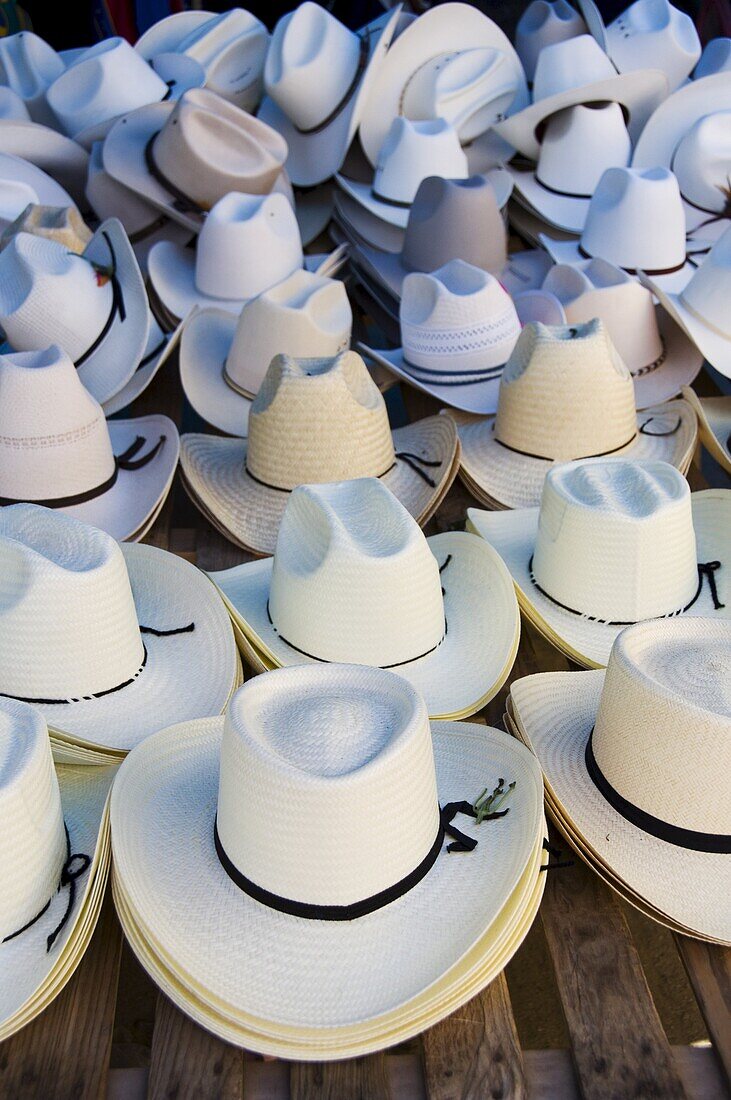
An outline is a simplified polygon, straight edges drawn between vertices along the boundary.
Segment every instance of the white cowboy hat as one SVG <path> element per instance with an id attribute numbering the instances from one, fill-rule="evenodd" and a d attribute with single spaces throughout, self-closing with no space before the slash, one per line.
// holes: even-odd
<path id="1" fill-rule="evenodd" d="M 716 37 L 707 42 L 693 73 L 693 79 L 700 79 L 723 72 L 731 72 L 731 37 Z"/>
<path id="2" fill-rule="evenodd" d="M 702 444 L 727 473 L 731 473 L 731 396 L 699 398 L 690 387 L 684 387 L 681 394 L 695 410 L 699 423 L 699 433 Z"/>
<path id="3" fill-rule="evenodd" d="M 399 4 L 356 33 L 350 30 L 325 8 L 307 0 L 279 20 L 275 28 L 264 68 L 266 94 L 258 115 L 282 135 L 288 146 L 287 169 L 292 181 L 301 186 L 310 186 L 323 182 L 339 170 L 359 125 L 364 109 L 374 93 L 374 85 L 398 25 L 401 9 Z M 307 50 L 302 49 L 302 42 L 307 42 Z"/>
<path id="4" fill-rule="evenodd" d="M 731 490 L 710 490 L 691 494 L 686 478 L 667 463 L 598 459 L 564 465 L 547 473 L 540 508 L 492 513 L 468 509 L 468 523 L 496 549 L 512 573 L 523 612 L 556 647 L 585 667 L 600 667 L 607 664 L 612 643 L 623 626 L 642 620 L 686 614 L 725 619 L 731 615 L 731 572 L 727 558 L 731 537 Z"/>
<path id="5" fill-rule="evenodd" d="M 655 70 L 618 74 L 611 62 L 591 35 L 584 34 L 549 45 L 540 54 L 536 69 L 532 104 L 496 124 L 495 128 L 500 135 L 523 154 L 537 161 L 540 151 L 539 127 L 549 117 L 572 106 L 594 103 L 613 102 L 620 104 L 627 114 L 627 127 L 632 138 L 636 139 L 653 110 L 667 94 L 667 82 L 663 74 Z"/>
<path id="6" fill-rule="evenodd" d="M 454 425 L 443 417 L 430 417 L 391 432 L 384 400 L 357 352 L 345 352 L 333 359 L 300 360 L 278 355 L 273 361 L 249 412 L 248 441 L 196 434 L 182 437 L 181 464 L 185 486 L 195 502 L 232 541 L 259 555 L 271 555 L 290 491 L 300 485 L 378 476 L 420 523 L 424 523 L 439 504 L 456 475 L 457 435 Z"/>
<path id="7" fill-rule="evenodd" d="M 127 408 L 144 392 L 178 345 L 182 326 L 171 333 L 164 332 L 151 312 L 147 344 L 131 378 L 115 395 L 103 403 L 103 409 L 106 417 L 110 417 Z"/>
<path id="8" fill-rule="evenodd" d="M 60 766 L 54 769 L 46 722 L 37 709 L 16 701 L 0 698 L 0 741 L 3 746 L 4 765 L 0 787 L 3 827 L 0 848 L 0 869 L 5 885 L 0 906 L 0 1039 L 5 1040 L 43 1011 L 61 990 L 80 961 L 100 912 L 110 863 L 109 824 L 107 800 L 116 767 L 83 768 Z"/>
<path id="9" fill-rule="evenodd" d="M 631 374 L 615 349 L 605 325 L 596 318 L 588 323 L 562 327 L 528 324 L 523 329 L 501 377 L 496 417 L 479 419 L 448 411 L 457 424 L 461 443 L 460 475 L 479 500 L 498 508 L 528 508 L 538 506 L 547 473 L 559 464 L 607 455 L 627 457 L 634 460 L 663 459 L 685 472 L 695 449 L 697 430 L 695 415 L 684 401 L 662 404 L 637 413 Z"/>
<path id="10" fill-rule="evenodd" d="M 332 217 L 334 201 L 334 187 L 330 181 L 321 185 L 308 189 L 294 191 L 295 200 L 294 205 L 303 246 L 306 247 L 318 238 L 327 228 Z"/>
<path id="11" fill-rule="evenodd" d="M 384 221 L 348 195 L 341 188 L 336 188 L 333 195 L 333 207 L 332 218 L 335 228 L 342 236 L 332 239 L 357 246 L 373 247 L 386 252 L 398 253 L 403 249 L 405 230 L 389 222 Z"/>
<path id="12" fill-rule="evenodd" d="M 47 126 L 27 120 L 14 118 L 2 113 L 0 120 L 0 147 L 3 152 L 29 162 L 44 172 L 69 194 L 77 205 L 84 205 L 84 184 L 88 167 L 88 154 L 82 146 Z M 11 91 L 0 87 L 0 93 Z"/>
<path id="13" fill-rule="evenodd" d="M 31 162 L 20 157 L 6 153 L 0 153 L 0 230 L 4 228 L 16 219 L 29 204 L 56 206 L 73 206 L 74 202 L 68 192 L 49 175 Z"/>
<path id="14" fill-rule="evenodd" d="M 180 344 L 180 372 L 183 389 L 193 408 L 212 426 L 231 435 L 247 435 L 249 411 L 273 358 L 279 353 L 305 359 L 333 357 L 350 346 L 352 311 L 342 282 L 299 269 L 290 276 L 245 304 L 238 319 L 223 310 L 205 309 L 194 312 L 185 323 Z"/>
<path id="15" fill-rule="evenodd" d="M 179 445 L 177 429 L 169 417 L 155 416 L 106 422 L 102 408 L 83 385 L 71 359 L 56 345 L 44 351 L 0 355 L 0 505 L 32 501 L 100 527 L 119 540 L 140 539 L 152 523 L 172 484 L 178 458 Z"/>
<path id="16" fill-rule="evenodd" d="M 701 43 L 691 15 L 675 7 L 666 0 L 637 0 L 611 22 L 605 31 L 606 51 L 619 72 L 623 74 L 647 68 L 649 58 L 653 67 L 662 70 L 667 78 L 669 91 L 674 92 L 689 76 L 701 55 Z"/>
<path id="17" fill-rule="evenodd" d="M 636 406 L 640 409 L 666 401 L 678 395 L 682 387 L 690 384 L 701 369 L 703 357 L 683 330 L 661 306 L 654 306 L 651 293 L 623 270 L 601 259 L 591 259 L 576 265 L 555 265 L 545 278 L 543 288 L 556 296 L 563 307 L 568 324 L 584 324 L 596 316 L 605 324 L 610 338 L 633 378 Z"/>
<path id="18" fill-rule="evenodd" d="M 32 120 L 47 126 L 56 126 L 56 119 L 46 100 L 46 89 L 65 71 L 64 63 L 56 51 L 38 35 L 28 31 L 23 31 L 0 39 L 0 82 L 6 85 L 22 99 Z"/>
<path id="19" fill-rule="evenodd" d="M 0 510 L 0 546 L 5 580 L 16 597 L 0 611 L 0 696 L 22 700 L 38 708 L 50 725 L 52 740 L 78 742 L 94 752 L 120 756 L 163 724 L 221 714 L 240 679 L 235 644 L 225 608 L 208 580 L 184 559 L 149 545 L 120 545 L 106 533 L 51 510 L 26 504 Z"/>
<path id="20" fill-rule="evenodd" d="M 164 731 L 124 762 L 112 799 L 116 888 L 153 949 L 205 1003 L 214 1002 L 231 1021 L 259 1031 L 252 1047 L 267 1050 L 271 1041 L 310 1052 L 308 1058 L 336 1057 L 342 1032 L 366 1045 L 384 1042 L 382 1020 L 407 1015 L 411 1002 L 473 953 L 469 964 L 448 981 L 437 1014 L 464 1000 L 469 978 L 492 951 L 492 930 L 542 840 L 541 770 L 522 744 L 498 731 L 472 725 L 430 726 L 423 700 L 405 680 L 385 670 L 346 665 L 284 669 L 255 678 L 235 696 L 225 719 Z M 515 783 L 502 820 L 476 823 L 464 794 L 493 784 L 499 775 Z M 297 815 L 282 815 L 283 828 L 264 828 L 266 791 L 298 805 Z M 457 860 L 444 847 L 443 830 L 459 799 L 463 814 L 447 827 L 460 830 L 448 848 L 463 852 Z M 145 810 L 148 786 L 156 771 L 158 788 L 155 822 Z M 445 925 L 438 952 L 433 951 L 435 913 Z M 184 858 L 197 883 L 192 893 L 179 868 Z M 179 792 L 185 776 L 191 787 L 184 815 Z M 252 936 L 271 945 L 265 954 L 249 950 Z M 345 722 L 348 728 L 348 746 L 336 748 Z M 291 763 L 308 755 L 307 772 Z M 488 867 L 491 889 L 484 893 Z"/>
<path id="21" fill-rule="evenodd" d="M 9 86 L 0 85 L 0 119 L 4 120 L 10 120 L 27 122 L 31 121 L 29 112 L 22 97 Z"/>
<path id="22" fill-rule="evenodd" d="M 524 69 L 529 84 L 533 82 L 538 58 L 543 48 L 554 43 L 585 34 L 587 29 L 581 14 L 566 0 L 532 0 L 524 11 L 517 23 L 515 34 L 515 47 Z"/>
<path id="23" fill-rule="evenodd" d="M 629 627 L 615 640 L 606 673 L 547 673 L 516 680 L 511 687 L 512 709 L 522 737 L 538 758 L 557 809 L 595 855 L 619 880 L 617 889 L 634 892 L 659 914 L 683 926 L 686 932 L 729 945 L 731 938 L 729 911 L 731 832 L 728 800 L 720 790 L 728 774 L 729 724 L 727 704 L 731 631 L 728 622 L 695 619 L 642 623 Z"/>

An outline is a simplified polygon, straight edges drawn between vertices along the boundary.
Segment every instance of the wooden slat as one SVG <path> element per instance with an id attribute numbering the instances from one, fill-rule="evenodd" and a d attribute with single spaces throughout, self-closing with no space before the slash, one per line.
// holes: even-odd
<path id="1" fill-rule="evenodd" d="M 105 1096 L 115 1011 L 121 947 L 121 934 L 109 890 L 91 944 L 71 981 L 43 1014 L 0 1047 L 0 1096 L 25 1100 L 47 1100 L 54 1097 L 72 1097 L 76 1100 L 100 1100 Z"/>
<path id="2" fill-rule="evenodd" d="M 731 1089 L 731 948 L 719 947 L 678 935 L 674 938 L 687 971 L 701 1012 L 706 1022 L 709 1034 L 723 1068 L 728 1084 Z"/>
<path id="3" fill-rule="evenodd" d="M 149 1100 L 244 1100 L 244 1059 L 241 1051 L 221 1041 L 205 1031 L 183 1014 L 160 993 L 155 1017 L 148 1091 Z"/>
<path id="4" fill-rule="evenodd" d="M 293 1063 L 290 1070 L 290 1090 L 291 1100 L 359 1100 L 391 1100 L 391 1092 L 385 1056 L 380 1053 L 359 1058 L 331 1063 Z"/>

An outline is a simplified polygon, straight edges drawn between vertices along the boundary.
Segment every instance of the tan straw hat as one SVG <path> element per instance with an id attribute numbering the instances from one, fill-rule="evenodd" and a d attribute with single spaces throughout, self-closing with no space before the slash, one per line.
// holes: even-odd
<path id="1" fill-rule="evenodd" d="M 690 387 L 683 387 L 682 395 L 694 409 L 698 418 L 700 439 L 705 448 L 727 473 L 731 473 L 731 395 L 720 397 L 699 398 Z"/>

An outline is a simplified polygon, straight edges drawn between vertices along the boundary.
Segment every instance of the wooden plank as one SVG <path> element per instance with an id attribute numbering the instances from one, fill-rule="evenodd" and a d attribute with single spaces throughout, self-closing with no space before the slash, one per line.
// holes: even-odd
<path id="1" fill-rule="evenodd" d="M 0 1047 L 0 1096 L 28 1100 L 47 1100 L 52 1097 L 72 1097 L 76 1100 L 101 1100 L 105 1095 L 114 1021 L 121 948 L 121 933 L 108 890 L 97 927 L 85 956 L 71 981 L 43 1014 Z"/>
<path id="2" fill-rule="evenodd" d="M 359 1058 L 327 1063 L 293 1063 L 290 1069 L 290 1100 L 361 1100 L 391 1100 L 391 1092 L 385 1056 L 381 1053 Z"/>
<path id="3" fill-rule="evenodd" d="M 424 1069 L 428 1100 L 480 1100 L 489 1097 L 523 1100 L 528 1096 L 527 1081 L 505 975 L 501 975 L 465 1006 L 423 1034 Z"/>
<path id="4" fill-rule="evenodd" d="M 244 1060 L 242 1051 L 221 1041 L 201 1028 L 182 1013 L 160 993 L 156 1009 L 151 1058 L 148 1095 L 149 1100 L 244 1100 Z"/>
<path id="5" fill-rule="evenodd" d="M 731 949 L 708 944 L 676 934 L 676 944 L 686 969 L 716 1052 L 722 1066 L 728 1083 L 731 1089 Z"/>

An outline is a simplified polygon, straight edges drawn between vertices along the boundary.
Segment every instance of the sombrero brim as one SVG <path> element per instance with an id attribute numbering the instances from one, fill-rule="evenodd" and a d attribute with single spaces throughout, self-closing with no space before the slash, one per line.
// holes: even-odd
<path id="1" fill-rule="evenodd" d="M 0 119 L 0 147 L 3 152 L 30 162 L 57 182 L 73 199 L 77 206 L 86 206 L 85 193 L 89 156 L 86 150 L 76 142 L 48 126 L 28 121 L 9 119 Z"/>
<path id="2" fill-rule="evenodd" d="M 689 274 L 681 285 L 668 285 L 664 278 L 650 277 L 640 272 L 640 281 L 651 290 L 662 306 L 693 342 L 704 358 L 723 375 L 731 378 L 731 338 L 724 336 L 704 323 L 684 305 L 681 294 L 696 268 L 687 263 Z"/>
<path id="3" fill-rule="evenodd" d="M 252 400 L 237 392 L 225 380 L 223 368 L 232 346 L 238 322 L 236 317 L 226 311 L 206 309 L 194 313 L 186 320 L 181 339 L 179 360 L 181 383 L 187 399 L 198 414 L 211 426 L 232 436 L 246 437 L 248 433 L 248 421 Z"/>
<path id="4" fill-rule="evenodd" d="M 222 438 L 200 434 L 187 434 L 182 437 L 180 462 L 185 484 L 195 503 L 216 520 L 216 524 L 232 542 L 257 555 L 266 556 L 274 552 L 278 530 L 289 496 L 289 492 L 264 486 L 249 476 L 245 468 L 247 440 Z M 425 523 L 440 503 L 456 475 L 459 445 L 455 426 L 441 417 L 430 417 L 395 430 L 392 434 L 395 452 L 416 454 L 440 465 L 428 468 L 429 482 L 409 464 L 397 459 L 393 467 L 380 478 L 421 525 Z"/>
<path id="5" fill-rule="evenodd" d="M 558 672 L 531 676 L 513 683 L 511 690 L 515 720 L 538 759 L 559 809 L 573 828 L 625 884 L 654 907 L 684 927 L 722 943 L 731 944 L 731 922 L 728 901 L 731 883 L 727 856 L 685 849 L 661 840 L 631 824 L 606 801 L 590 777 L 585 762 L 586 743 L 594 725 L 604 679 L 601 671 L 581 674 Z"/>
<path id="6" fill-rule="evenodd" d="M 581 243 L 579 238 L 558 239 L 546 233 L 539 232 L 539 240 L 555 263 L 575 266 L 585 262 L 589 257 L 581 252 Z M 687 257 L 685 262 L 681 268 L 668 274 L 655 276 L 652 282 L 651 288 L 658 298 L 660 296 L 655 287 L 661 288 L 668 294 L 679 292 L 685 287 L 696 269 L 696 265 Z M 708 248 L 707 242 L 697 242 L 699 251 L 702 252 Z M 640 277 L 639 272 L 623 268 L 639 281 Z M 617 266 L 622 267 L 614 260 L 610 260 Z M 649 276 L 647 282 L 649 286 Z"/>
<path id="7" fill-rule="evenodd" d="M 372 182 L 364 183 L 338 174 L 335 178 L 342 191 L 374 217 L 405 231 L 408 222 L 411 206 L 406 204 L 395 204 L 379 199 L 373 192 Z M 513 185 L 510 173 L 502 167 L 488 169 L 485 174 L 494 190 L 498 207 L 502 210 L 510 197 Z"/>
<path id="8" fill-rule="evenodd" d="M 698 417 L 700 438 L 705 448 L 727 473 L 731 474 L 731 396 L 698 399 L 694 391 L 688 387 L 684 387 L 683 396 L 694 408 Z"/>
<path id="9" fill-rule="evenodd" d="M 537 536 L 539 508 L 495 512 L 468 509 L 468 527 L 488 541 L 501 557 L 512 575 L 522 610 L 551 643 L 576 662 L 590 668 L 606 667 L 613 642 L 623 626 L 595 620 L 563 608 L 539 590 L 532 576 L 531 562 Z M 699 562 L 718 560 L 729 563 L 716 572 L 717 599 L 724 607 L 714 610 L 714 602 L 707 584 L 702 584 L 697 598 L 683 615 L 731 618 L 731 563 L 728 558 L 731 541 L 731 493 L 723 490 L 706 490 L 692 494 L 693 521 Z"/>
<path id="10" fill-rule="evenodd" d="M 107 418 L 129 407 L 144 391 L 173 352 L 179 337 L 179 330 L 172 334 L 164 334 L 155 318 L 151 315 L 147 343 L 140 361 L 128 383 L 103 406 Z"/>
<path id="11" fill-rule="evenodd" d="M 24 185 L 32 190 L 36 196 L 34 200 L 37 204 L 61 207 L 76 206 L 70 194 L 48 174 L 29 160 L 4 152 L 0 152 L 0 178 Z M 5 209 L 0 216 L 0 229 L 4 229 L 22 213 L 29 200 L 25 199 L 19 209 Z"/>

